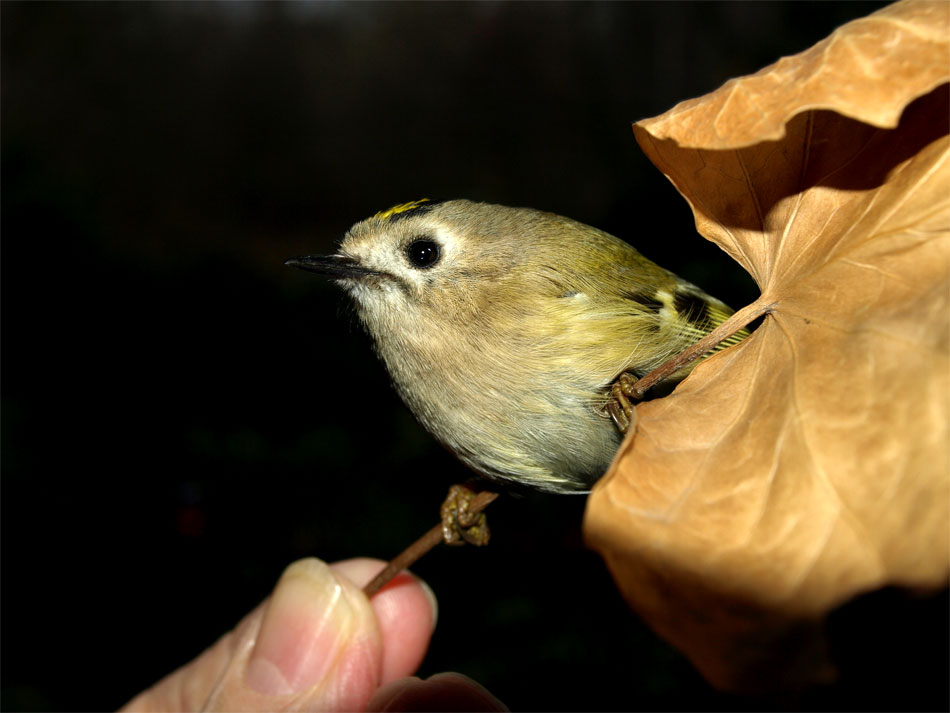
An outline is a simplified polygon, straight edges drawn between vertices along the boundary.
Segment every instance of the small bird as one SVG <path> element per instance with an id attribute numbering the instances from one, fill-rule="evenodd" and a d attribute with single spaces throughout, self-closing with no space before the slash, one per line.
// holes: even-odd
<path id="1" fill-rule="evenodd" d="M 607 469 L 623 435 L 608 414 L 612 383 L 625 373 L 641 376 L 702 338 L 732 314 L 732 310 L 697 287 L 649 261 L 628 244 L 600 230 L 552 213 L 463 200 L 435 202 L 424 199 L 392 207 L 352 226 L 335 255 L 291 258 L 285 264 L 332 277 L 350 296 L 398 392 L 424 427 L 476 472 L 491 479 L 557 493 L 586 492 Z M 719 349 L 736 342 L 748 333 L 742 332 L 723 342 Z M 675 373 L 669 382 L 684 379 L 692 366 Z"/>

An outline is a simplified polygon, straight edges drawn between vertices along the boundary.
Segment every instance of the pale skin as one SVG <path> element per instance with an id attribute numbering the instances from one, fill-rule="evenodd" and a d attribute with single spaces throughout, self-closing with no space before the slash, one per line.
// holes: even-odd
<path id="1" fill-rule="evenodd" d="M 412 677 L 425 655 L 437 618 L 436 600 L 430 589 L 416 577 L 403 572 L 370 600 L 360 590 L 385 564 L 377 560 L 356 559 L 330 564 L 311 558 L 292 563 L 284 572 L 271 595 L 200 656 L 133 698 L 121 711 L 268 711 L 319 710 L 323 711 L 508 710 L 478 683 L 458 673 L 436 674 L 425 681 Z"/>

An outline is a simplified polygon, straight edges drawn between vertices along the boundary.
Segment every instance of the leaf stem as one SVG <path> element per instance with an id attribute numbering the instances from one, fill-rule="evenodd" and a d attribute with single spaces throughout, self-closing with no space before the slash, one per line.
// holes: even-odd
<path id="1" fill-rule="evenodd" d="M 367 597 L 371 597 L 381 589 L 393 578 L 402 571 L 410 566 L 437 545 L 443 541 L 443 527 L 441 523 L 431 529 L 390 561 L 382 571 L 362 589 Z M 472 500 L 469 506 L 469 512 L 473 515 L 479 513 L 498 497 L 498 493 L 490 491 L 481 491 Z"/>
<path id="2" fill-rule="evenodd" d="M 641 398 L 649 389 L 697 359 L 759 317 L 772 311 L 778 303 L 761 299 L 737 311 L 710 333 L 690 347 L 668 360 L 636 382 L 631 396 Z"/>

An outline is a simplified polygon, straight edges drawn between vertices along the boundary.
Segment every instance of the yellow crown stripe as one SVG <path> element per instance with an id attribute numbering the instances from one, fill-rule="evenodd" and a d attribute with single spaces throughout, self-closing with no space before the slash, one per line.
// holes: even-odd
<path id="1" fill-rule="evenodd" d="M 394 215 L 412 210 L 429 201 L 431 199 L 425 198 L 396 205 L 384 211 L 377 213 L 374 217 L 382 220 L 390 218 Z"/>

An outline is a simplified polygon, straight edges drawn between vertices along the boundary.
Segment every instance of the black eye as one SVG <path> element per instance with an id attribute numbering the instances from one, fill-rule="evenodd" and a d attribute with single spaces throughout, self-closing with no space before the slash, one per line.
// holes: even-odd
<path id="1" fill-rule="evenodd" d="M 409 261 L 414 267 L 422 269 L 432 267 L 439 261 L 441 254 L 441 250 L 439 244 L 433 240 L 425 239 L 416 239 L 406 247 L 405 252 Z"/>

